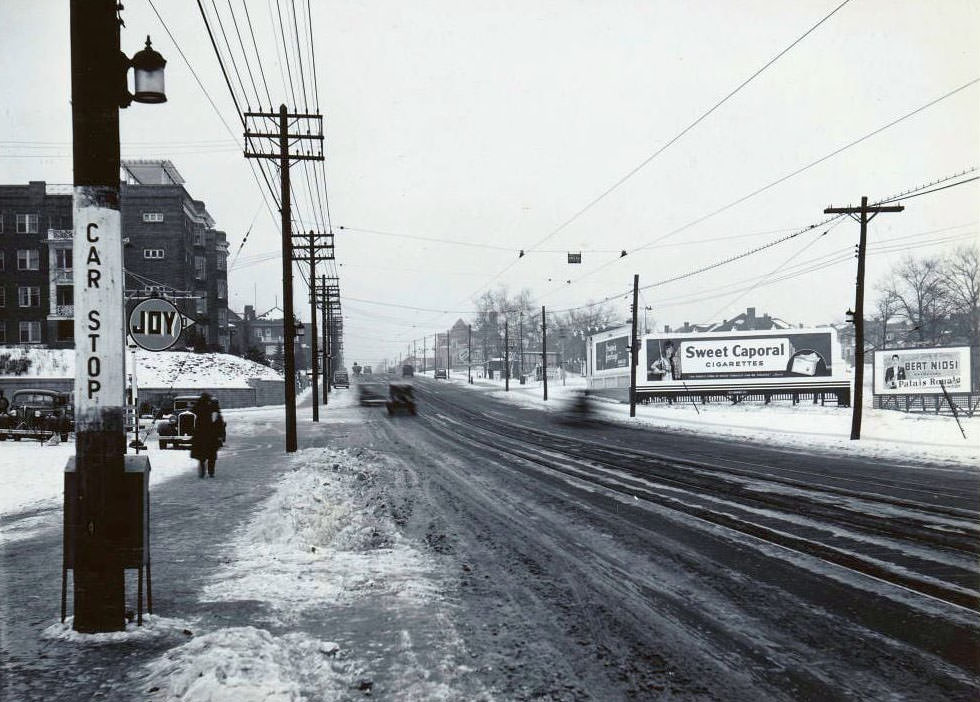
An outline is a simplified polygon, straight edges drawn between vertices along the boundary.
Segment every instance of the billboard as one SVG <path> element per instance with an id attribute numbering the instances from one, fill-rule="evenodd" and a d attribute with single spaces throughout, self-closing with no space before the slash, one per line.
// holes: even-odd
<path id="1" fill-rule="evenodd" d="M 594 368 L 596 372 L 625 368 L 629 368 L 629 336 L 623 336 L 595 342 Z"/>
<path id="2" fill-rule="evenodd" d="M 698 381 L 722 381 L 734 385 L 754 379 L 787 379 L 791 383 L 842 375 L 842 370 L 835 361 L 838 354 L 836 332 L 831 328 L 819 329 L 790 329 L 742 332 L 655 334 L 644 337 L 646 380 L 650 386 L 664 383 Z"/>
<path id="3" fill-rule="evenodd" d="M 971 392 L 971 347 L 934 347 L 930 348 L 911 348 L 874 351 L 873 372 L 873 393 L 883 395 L 918 394 L 942 394 L 944 385 L 947 392 Z"/>

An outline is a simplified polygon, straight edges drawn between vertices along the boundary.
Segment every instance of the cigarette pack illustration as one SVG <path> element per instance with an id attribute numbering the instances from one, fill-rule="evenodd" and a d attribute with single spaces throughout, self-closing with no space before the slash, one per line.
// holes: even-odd
<path id="1" fill-rule="evenodd" d="M 792 362 L 792 372 L 797 374 L 813 376 L 816 374 L 817 366 L 821 356 L 814 352 L 800 355 L 795 357 Z"/>

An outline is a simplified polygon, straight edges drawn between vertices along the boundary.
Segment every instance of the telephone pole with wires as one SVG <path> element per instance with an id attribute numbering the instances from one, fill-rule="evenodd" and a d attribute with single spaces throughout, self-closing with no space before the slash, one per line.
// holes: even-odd
<path id="1" fill-rule="evenodd" d="M 280 200 L 281 222 L 284 334 L 285 404 L 286 418 L 286 450 L 289 454 L 297 450 L 296 414 L 295 319 L 293 309 L 293 282 L 292 277 L 293 249 L 290 195 L 290 167 L 296 161 L 323 161 L 322 117 L 318 114 L 289 112 L 283 103 L 278 112 L 244 112 L 246 150 L 244 158 L 269 159 L 279 164 L 281 192 Z M 318 151 L 296 149 L 296 144 L 310 146 L 309 141 Z M 254 143 L 267 145 L 268 150 L 249 150 Z"/>
<path id="2" fill-rule="evenodd" d="M 319 421 L 318 355 L 318 346 L 316 312 L 317 301 L 316 268 L 316 263 L 334 260 L 334 238 L 332 233 L 317 233 L 311 230 L 306 234 L 294 235 L 293 260 L 308 263 L 310 267 L 309 280 L 311 324 L 311 357 L 312 419 L 315 423 Z"/>
<path id="3" fill-rule="evenodd" d="M 884 212 L 900 212 L 904 210 L 903 206 L 897 205 L 893 206 L 869 205 L 867 196 L 862 196 L 860 207 L 829 207 L 824 210 L 824 214 L 845 214 L 860 223 L 860 235 L 857 251 L 858 264 L 855 291 L 855 306 L 853 312 L 853 322 L 855 326 L 855 358 L 854 389 L 852 401 L 852 422 L 850 440 L 860 440 L 862 414 L 864 369 L 864 290 L 867 235 L 867 224 L 878 214 Z"/>

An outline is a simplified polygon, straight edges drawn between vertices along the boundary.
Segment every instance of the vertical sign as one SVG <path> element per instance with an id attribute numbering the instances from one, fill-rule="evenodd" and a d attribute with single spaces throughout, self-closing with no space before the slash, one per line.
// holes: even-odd
<path id="1" fill-rule="evenodd" d="M 124 289 L 121 235 L 121 218 L 117 203 L 100 203 L 93 195 L 103 190 L 97 188 L 75 187 L 74 212 L 75 232 L 73 248 L 75 317 L 74 322 L 76 356 L 75 395 L 77 431 L 108 429 L 102 426 L 102 409 L 124 407 L 125 385 L 124 352 L 125 344 Z"/>

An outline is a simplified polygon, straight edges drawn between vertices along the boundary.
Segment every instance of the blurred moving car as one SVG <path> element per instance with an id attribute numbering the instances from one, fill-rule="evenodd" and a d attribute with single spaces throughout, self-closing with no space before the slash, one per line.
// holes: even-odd
<path id="1" fill-rule="evenodd" d="M 70 394 L 44 389 L 21 389 L 14 392 L 10 399 L 10 406 L 7 413 L 0 415 L 0 442 L 9 438 L 18 441 L 24 438 L 45 440 L 57 433 L 61 440 L 67 440 L 70 432 L 74 430 L 73 409 Z"/>
<path id="2" fill-rule="evenodd" d="M 386 391 L 383 383 L 365 381 L 357 384 L 358 401 L 361 406 L 379 406 L 386 404 Z"/>
<path id="3" fill-rule="evenodd" d="M 173 410 L 171 414 L 158 422 L 156 427 L 159 440 L 159 449 L 165 449 L 169 447 L 190 449 L 197 418 L 193 411 L 195 404 L 199 399 L 200 395 L 175 396 L 173 403 Z"/>
<path id="4" fill-rule="evenodd" d="M 414 377 L 414 366 L 410 364 L 406 364 L 402 366 L 402 377 Z"/>
<path id="5" fill-rule="evenodd" d="M 409 383 L 396 383 L 394 382 L 389 385 L 389 398 L 386 405 L 389 415 L 393 415 L 401 410 L 406 411 L 413 415 L 416 415 L 416 403 L 415 405 L 413 386 Z"/>
<path id="6" fill-rule="evenodd" d="M 333 378 L 333 387 L 341 387 L 350 388 L 350 382 L 348 373 L 345 371 L 335 371 Z"/>
<path id="7" fill-rule="evenodd" d="M 434 379 L 448 379 L 448 374 L 446 369 L 442 368 L 434 370 Z"/>
<path id="8" fill-rule="evenodd" d="M 594 405 L 594 400 L 589 396 L 587 391 L 582 390 L 575 393 L 565 405 L 561 416 L 561 420 L 569 424 L 589 424 L 597 421 L 596 413 Z"/>

